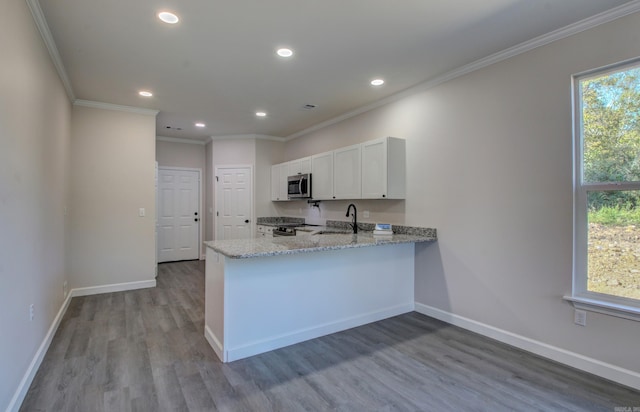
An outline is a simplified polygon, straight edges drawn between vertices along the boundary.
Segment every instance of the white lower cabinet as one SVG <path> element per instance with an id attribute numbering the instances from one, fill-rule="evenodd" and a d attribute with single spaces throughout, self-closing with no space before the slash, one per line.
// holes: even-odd
<path id="1" fill-rule="evenodd" d="M 256 237 L 272 237 L 273 228 L 272 226 L 258 225 L 257 226 L 256 233 Z"/>

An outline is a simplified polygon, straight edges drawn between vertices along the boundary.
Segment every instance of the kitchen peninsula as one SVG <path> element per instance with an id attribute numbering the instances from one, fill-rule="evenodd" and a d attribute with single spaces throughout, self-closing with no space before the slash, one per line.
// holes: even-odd
<path id="1" fill-rule="evenodd" d="M 414 261 L 415 243 L 436 241 L 436 229 L 397 227 L 397 232 L 392 236 L 376 237 L 370 232 L 354 234 L 319 234 L 307 236 L 214 241 L 206 242 L 205 337 L 223 363 L 232 361 L 408 312 L 414 309 Z"/>

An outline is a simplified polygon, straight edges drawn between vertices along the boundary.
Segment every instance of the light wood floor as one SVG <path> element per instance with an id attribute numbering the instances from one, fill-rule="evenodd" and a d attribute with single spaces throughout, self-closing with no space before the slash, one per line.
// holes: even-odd
<path id="1" fill-rule="evenodd" d="M 557 364 L 416 313 L 404 315 L 227 364 L 221 364 L 203 337 L 204 267 L 202 261 L 160 264 L 157 288 L 74 298 L 63 320 L 22 405 L 22 411 L 327 411 L 554 411 L 614 411 L 615 406 L 640 407 L 640 393 L 588 374 Z"/>

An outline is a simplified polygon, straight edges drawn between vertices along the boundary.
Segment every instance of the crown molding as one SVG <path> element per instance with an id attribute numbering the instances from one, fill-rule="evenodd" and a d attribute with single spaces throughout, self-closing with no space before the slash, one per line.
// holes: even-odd
<path id="1" fill-rule="evenodd" d="M 56 45 L 45 18 L 38 0 L 26 0 L 35 23 L 48 51 L 52 61 L 60 79 L 62 82 L 69 99 L 73 103 L 76 99 L 70 81 Z"/>
<path id="2" fill-rule="evenodd" d="M 289 141 L 332 125 L 385 105 L 399 100 L 422 91 L 427 90 L 454 79 L 470 73 L 556 41 L 640 11 L 640 0 L 635 0 L 625 4 L 537 37 L 455 69 L 405 90 L 323 122 L 287 136 L 284 141 Z"/>
<path id="3" fill-rule="evenodd" d="M 152 116 L 156 116 L 159 112 L 158 110 L 134 107 L 100 102 L 77 99 L 73 102 L 73 106 L 78 106 L 101 109 L 126 112 L 137 114 Z"/>
<path id="4" fill-rule="evenodd" d="M 239 134 L 235 135 L 231 135 L 211 136 L 210 137 L 209 141 L 222 140 L 227 140 L 234 139 L 232 140 L 248 139 L 269 140 L 271 141 L 284 142 L 287 140 L 283 137 L 280 137 L 267 135 L 255 134 Z"/>
<path id="5" fill-rule="evenodd" d="M 180 138 L 161 136 L 156 136 L 156 141 L 170 142 L 175 143 L 192 144 L 199 145 L 203 146 L 207 144 L 207 141 L 197 140 L 194 139 Z"/>

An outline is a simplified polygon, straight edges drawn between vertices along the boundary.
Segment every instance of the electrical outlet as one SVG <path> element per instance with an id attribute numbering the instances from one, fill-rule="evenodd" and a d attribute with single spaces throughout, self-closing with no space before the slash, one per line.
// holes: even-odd
<path id="1" fill-rule="evenodd" d="M 366 211 L 363 211 L 363 218 L 369 218 L 370 216 L 370 212 L 368 210 L 364 210 Z"/>
<path id="2" fill-rule="evenodd" d="M 577 309 L 575 309 L 574 314 L 574 324 L 582 326 L 586 326 L 586 315 L 587 317 L 586 311 Z"/>
<path id="3" fill-rule="evenodd" d="M 35 316 L 34 308 L 34 304 L 31 304 L 29 307 L 29 317 L 30 321 L 33 321 Z"/>
<path id="4" fill-rule="evenodd" d="M 68 284 L 66 280 L 63 283 L 63 298 L 65 298 L 67 297 L 68 289 Z"/>

